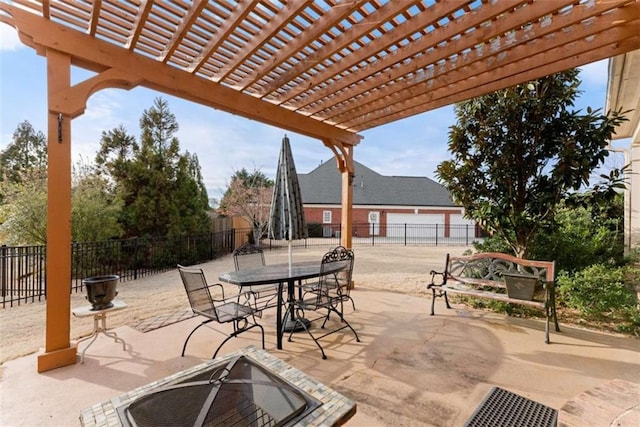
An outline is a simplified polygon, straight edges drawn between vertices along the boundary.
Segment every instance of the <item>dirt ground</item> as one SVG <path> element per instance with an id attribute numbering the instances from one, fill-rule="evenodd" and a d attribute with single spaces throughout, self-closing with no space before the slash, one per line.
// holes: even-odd
<path id="1" fill-rule="evenodd" d="M 426 287 L 431 269 L 443 270 L 446 253 L 460 255 L 472 248 L 459 246 L 449 247 L 359 247 L 355 248 L 355 261 L 353 277 L 356 286 L 377 289 L 384 289 L 426 297 Z M 118 286 L 118 297 L 127 303 L 127 309 L 110 314 L 107 323 L 110 328 L 126 325 L 133 326 L 148 318 L 189 308 L 187 300 L 177 270 L 121 283 Z M 0 363 L 42 350 L 45 340 L 46 302 L 36 302 L 0 310 L 0 340 L 1 346 Z M 210 283 L 217 282 L 218 275 L 234 269 L 232 257 L 228 255 L 221 258 L 201 265 Z M 328 248 L 322 246 L 304 249 L 294 249 L 293 256 L 294 261 L 320 260 Z M 90 334 L 92 327 L 91 320 L 86 318 L 78 319 L 71 316 L 71 340 Z M 265 252 L 266 261 L 273 264 L 287 262 L 287 250 Z M 83 293 L 72 293 L 71 298 L 71 308 L 88 305 Z M 237 288 L 231 285 L 228 292 L 237 292 Z M 425 311 L 429 307 L 425 300 Z"/>

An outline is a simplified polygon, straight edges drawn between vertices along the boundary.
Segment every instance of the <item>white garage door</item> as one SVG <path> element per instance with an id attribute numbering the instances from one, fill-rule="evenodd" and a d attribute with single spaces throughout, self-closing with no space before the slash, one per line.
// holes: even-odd
<path id="1" fill-rule="evenodd" d="M 450 215 L 450 220 L 452 225 L 470 225 L 474 226 L 475 222 L 473 220 L 465 219 L 462 214 L 454 214 Z"/>
<path id="2" fill-rule="evenodd" d="M 466 219 L 460 214 L 452 214 L 450 218 L 451 222 L 451 226 L 450 237 L 455 238 L 459 238 L 472 239 L 476 237 L 475 221 Z"/>
<path id="3" fill-rule="evenodd" d="M 387 216 L 387 237 L 395 237 L 404 238 L 405 236 L 411 238 L 432 238 L 444 236 L 444 214 L 399 214 L 389 213 Z"/>

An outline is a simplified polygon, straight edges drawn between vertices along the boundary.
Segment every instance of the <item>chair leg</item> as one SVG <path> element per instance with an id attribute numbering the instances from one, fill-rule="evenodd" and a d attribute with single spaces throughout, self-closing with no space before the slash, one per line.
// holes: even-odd
<path id="1" fill-rule="evenodd" d="M 351 326 L 349 322 L 345 320 L 342 314 L 343 313 L 339 313 L 334 309 L 333 309 L 340 317 L 341 321 L 354 333 L 357 342 L 360 342 L 360 340 L 358 335 L 354 328 Z"/>
<path id="2" fill-rule="evenodd" d="M 327 359 L 326 355 L 321 345 L 319 344 L 318 339 L 315 338 L 306 325 L 305 322 L 301 322 L 296 319 L 296 323 L 300 323 L 302 325 L 304 329 L 313 340 L 321 352 L 322 356 L 322 359 L 325 360 Z M 291 338 L 293 333 L 293 329 L 290 333 L 289 339 L 288 341 L 292 342 Z"/>
<path id="3" fill-rule="evenodd" d="M 183 347 L 181 355 L 183 358 L 186 348 L 187 344 L 194 332 L 202 326 L 212 321 L 212 319 L 209 319 L 204 321 L 195 327 L 188 336 L 185 341 Z"/>
<path id="4" fill-rule="evenodd" d="M 310 331 L 305 323 L 306 322 L 299 321 L 300 316 L 296 316 L 296 322 L 291 330 L 289 334 L 288 341 L 292 343 L 292 336 L 296 329 L 295 325 L 300 324 L 301 324 L 303 328 L 307 333 L 313 340 L 321 352 L 322 356 L 322 360 L 327 358 L 325 353 L 322 347 L 317 340 Z"/>
<path id="5" fill-rule="evenodd" d="M 436 293 L 434 288 L 431 288 L 432 292 L 431 312 L 430 314 L 432 317 L 435 313 L 434 312 L 435 301 L 436 297 Z"/>
<path id="6" fill-rule="evenodd" d="M 264 328 L 259 324 L 257 322 L 248 327 L 244 326 L 245 327 L 238 327 L 239 320 L 234 321 L 234 322 L 234 332 L 229 335 L 225 339 L 217 348 L 213 354 L 212 359 L 216 359 L 215 358 L 218 352 L 223 345 L 232 338 L 239 336 L 240 334 L 249 330 L 255 327 L 259 327 L 261 331 L 262 341 L 262 349 L 265 350 L 265 343 Z"/>
<path id="7" fill-rule="evenodd" d="M 223 341 L 216 349 L 213 354 L 212 359 L 215 359 L 220 348 L 229 340 L 235 336 L 233 335 L 228 335 Z"/>

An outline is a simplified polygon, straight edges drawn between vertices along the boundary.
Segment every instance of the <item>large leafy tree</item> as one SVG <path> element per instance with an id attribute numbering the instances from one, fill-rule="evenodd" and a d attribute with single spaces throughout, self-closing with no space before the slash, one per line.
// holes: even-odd
<path id="1" fill-rule="evenodd" d="M 96 157 L 96 165 L 111 177 L 123 202 L 121 221 L 126 236 L 161 236 L 197 233 L 209 231 L 210 227 L 208 197 L 203 183 L 199 164 L 195 155 L 181 154 L 178 139 L 174 136 L 179 127 L 175 117 L 170 111 L 166 100 L 157 97 L 152 107 L 144 112 L 140 120 L 141 135 L 139 144 L 122 126 L 107 132 L 103 132 L 100 151 Z"/>
<path id="2" fill-rule="evenodd" d="M 465 208 L 466 215 L 482 224 L 487 230 L 503 239 L 517 256 L 527 256 L 527 246 L 541 228 L 551 224 L 557 207 L 569 193 L 589 185 L 589 179 L 593 171 L 603 163 L 608 153 L 606 146 L 614 131 L 614 127 L 625 119 L 620 111 L 603 114 L 598 110 L 587 109 L 586 114 L 572 109 L 579 90 L 579 70 L 570 70 L 483 96 L 455 105 L 457 123 L 449 129 L 449 147 L 453 159 L 441 163 L 437 168 L 437 176 L 453 197 L 454 201 Z"/>
<path id="3" fill-rule="evenodd" d="M 244 168 L 235 172 L 231 179 L 230 183 L 220 203 L 219 211 L 226 216 L 236 216 L 241 217 L 248 221 L 252 227 L 254 241 L 258 242 L 267 231 L 271 201 L 272 193 L 273 181 L 265 176 L 262 172 L 257 169 L 250 173 Z"/>
<path id="4" fill-rule="evenodd" d="M 118 221 L 122 207 L 122 201 L 113 190 L 112 186 L 107 179 L 96 171 L 94 167 L 78 163 L 74 169 L 74 179 L 72 191 L 72 237 L 74 241 L 81 242 L 99 241 L 121 236 L 122 228 Z"/>

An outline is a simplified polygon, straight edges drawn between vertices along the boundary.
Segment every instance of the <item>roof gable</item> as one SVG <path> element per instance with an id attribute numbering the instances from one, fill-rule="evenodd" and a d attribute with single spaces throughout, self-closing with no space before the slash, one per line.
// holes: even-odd
<path id="1" fill-rule="evenodd" d="M 456 206 L 452 201 L 448 191 L 440 184 L 426 177 L 392 176 L 386 176 L 378 173 L 354 160 L 353 205 L 419 206 Z M 298 174 L 304 204 L 341 204 L 341 175 L 334 161 L 326 161 L 310 172 L 305 174 Z"/>

